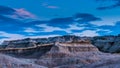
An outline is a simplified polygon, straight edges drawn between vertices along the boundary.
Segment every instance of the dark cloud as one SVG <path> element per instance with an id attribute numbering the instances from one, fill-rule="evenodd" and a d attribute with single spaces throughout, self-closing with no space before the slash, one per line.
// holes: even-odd
<path id="1" fill-rule="evenodd" d="M 54 18 L 49 20 L 45 20 L 41 21 L 43 20 L 39 21 L 41 20 L 36 21 L 28 22 L 30 24 L 26 25 L 24 26 L 30 26 L 34 27 L 34 25 L 47 24 L 48 26 L 52 26 L 57 27 L 64 28 L 68 27 L 69 24 L 73 24 L 74 20 L 72 17 L 67 17 L 65 18 Z"/>
<path id="2" fill-rule="evenodd" d="M 72 17 L 67 17 L 65 18 L 56 18 L 52 19 L 49 21 L 50 23 L 61 24 L 68 24 L 74 21 Z"/>
<path id="3" fill-rule="evenodd" d="M 63 24 L 67 24 L 74 21 L 72 17 L 67 17 L 65 18 L 56 18 L 52 19 L 49 21 L 50 23 Z"/>
<path id="4" fill-rule="evenodd" d="M 112 9 L 113 8 L 120 7 L 120 3 L 115 4 L 110 6 L 104 7 L 99 7 L 96 9 L 101 10 Z"/>
<path id="5" fill-rule="evenodd" d="M 1 6 L 0 7 L 0 14 L 3 15 L 3 14 L 8 15 L 12 14 L 16 11 L 15 10 L 9 7 Z"/>
<path id="6" fill-rule="evenodd" d="M 53 26 L 62 27 L 66 27 L 70 24 L 73 24 L 74 20 L 72 17 L 67 17 L 65 18 L 55 18 L 48 21 L 48 25 Z"/>
<path id="7" fill-rule="evenodd" d="M 93 16 L 95 15 L 84 13 L 78 13 L 70 17 L 62 18 L 55 18 L 50 20 L 44 21 L 38 21 L 28 22 L 31 24 L 25 25 L 28 26 L 28 25 L 31 26 L 41 24 L 46 24 L 50 26 L 58 27 L 63 28 L 68 28 L 70 24 L 77 24 L 75 23 L 79 24 L 83 24 L 87 23 L 85 24 L 90 25 L 89 22 L 91 21 L 102 20 L 100 18 Z"/>
<path id="8" fill-rule="evenodd" d="M 79 18 L 81 19 L 77 21 L 84 22 L 88 22 L 92 21 L 101 20 L 100 18 L 94 16 L 94 15 L 86 13 L 79 13 L 75 14 L 75 19 L 78 18 Z"/>
<path id="9" fill-rule="evenodd" d="M 101 10 L 112 9 L 113 8 L 120 7 L 120 0 L 95 0 L 98 1 L 104 2 L 109 1 L 107 2 L 112 1 L 116 3 L 114 4 L 113 4 L 109 6 L 99 7 L 96 9 Z"/>

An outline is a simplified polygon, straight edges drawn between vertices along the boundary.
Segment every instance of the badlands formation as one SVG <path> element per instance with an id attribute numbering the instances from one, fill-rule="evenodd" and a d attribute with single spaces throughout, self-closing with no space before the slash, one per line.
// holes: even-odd
<path id="1" fill-rule="evenodd" d="M 45 38 L 40 38 L 34 39 L 26 38 L 28 39 L 17 40 L 7 41 L 3 42 L 0 48 L 0 66 L 3 68 L 119 68 L 120 64 L 119 65 L 120 61 L 119 49 L 118 47 L 117 51 L 115 47 L 119 46 L 120 40 L 119 36 L 115 36 L 113 37 L 109 36 L 101 37 L 83 37 L 67 35 L 68 36 L 64 36 Z M 110 48 L 106 48 L 106 46 L 108 47 Z M 114 39 L 116 40 L 111 40 Z M 112 47 L 115 46 L 114 48 Z"/>

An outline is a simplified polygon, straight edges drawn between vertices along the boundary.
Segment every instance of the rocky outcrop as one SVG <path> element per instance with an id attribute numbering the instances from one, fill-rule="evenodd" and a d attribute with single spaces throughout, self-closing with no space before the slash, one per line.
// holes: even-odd
<path id="1" fill-rule="evenodd" d="M 36 46 L 36 45 L 35 41 L 29 38 L 26 39 L 18 40 L 5 41 L 1 44 L 1 49 L 16 48 L 23 48 L 32 47 Z M 2 48 L 2 46 L 3 46 L 3 47 Z"/>
<path id="2" fill-rule="evenodd" d="M 92 44 L 96 46 L 99 50 L 105 52 L 116 53 L 120 52 L 120 36 L 119 35 L 117 36 L 108 36 L 94 37 L 92 40 Z"/>
<path id="3" fill-rule="evenodd" d="M 41 56 L 49 52 L 51 54 L 52 53 L 56 54 L 54 53 L 63 53 L 68 54 L 80 52 L 85 52 L 94 51 L 98 51 L 98 49 L 89 42 L 76 42 L 62 43 L 57 42 L 53 44 L 44 44 L 34 47 L 20 48 L 12 48 L 0 49 L 0 53 L 11 54 L 21 57 L 30 57 L 28 58 L 32 57 L 36 57 Z"/>
<path id="4" fill-rule="evenodd" d="M 2 49 L 1 48 L 0 53 L 12 55 L 19 57 L 23 57 L 26 58 L 24 57 L 31 58 L 37 58 L 39 55 L 39 57 L 44 54 L 48 51 L 50 51 L 50 49 L 51 49 L 53 45 L 45 45 L 43 46 L 34 47 L 22 48 L 14 48 L 6 49 Z"/>
<path id="5" fill-rule="evenodd" d="M 80 45 L 80 43 L 76 43 L 70 42 L 72 43 L 55 43 L 51 49 L 49 50 L 51 51 L 48 51 L 39 58 L 36 62 L 36 64 L 47 66 L 47 67 L 52 68 L 58 66 L 66 65 L 69 64 L 70 65 L 78 63 L 78 64 L 83 63 L 81 59 L 82 55 L 86 54 L 87 57 L 87 53 L 89 55 L 88 53 L 92 52 L 96 52 L 100 53 L 102 52 L 99 52 L 97 48 L 91 44 L 89 43 L 84 42 L 86 43 L 82 42 Z M 93 54 L 90 55 L 93 56 Z M 92 62 L 91 59 L 90 61 Z M 44 61 L 45 60 L 47 61 Z"/>
<path id="6" fill-rule="evenodd" d="M 2 49 L 7 48 L 23 48 L 30 47 L 43 44 L 49 44 L 53 43 L 58 42 L 62 43 L 75 41 L 82 40 L 87 40 L 90 38 L 88 37 L 82 37 L 71 35 L 66 35 L 64 36 L 51 37 L 47 38 L 34 38 L 36 39 L 28 38 L 19 40 L 15 40 L 5 41 L 1 44 L 0 48 Z"/>

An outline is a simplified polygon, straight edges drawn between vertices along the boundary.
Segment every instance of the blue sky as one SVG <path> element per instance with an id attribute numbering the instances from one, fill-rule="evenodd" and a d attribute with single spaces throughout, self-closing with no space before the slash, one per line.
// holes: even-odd
<path id="1" fill-rule="evenodd" d="M 120 33 L 120 29 L 119 31 L 120 25 L 120 0 L 23 0 L 25 1 L 19 0 L 0 0 L 0 40 L 5 40 L 18 39 L 30 37 L 32 38 L 43 37 L 47 37 L 63 35 L 71 34 L 81 36 L 92 36 L 111 35 L 116 35 Z"/>

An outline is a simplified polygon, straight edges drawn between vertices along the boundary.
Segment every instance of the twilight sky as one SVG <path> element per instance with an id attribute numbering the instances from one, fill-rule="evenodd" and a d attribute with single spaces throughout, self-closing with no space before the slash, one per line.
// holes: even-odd
<path id="1" fill-rule="evenodd" d="M 0 0 L 0 40 L 5 40 L 18 39 L 30 37 L 34 38 L 39 37 L 44 37 L 55 36 L 72 34 L 82 36 L 92 36 L 111 35 L 116 35 L 120 33 L 120 0 Z"/>

